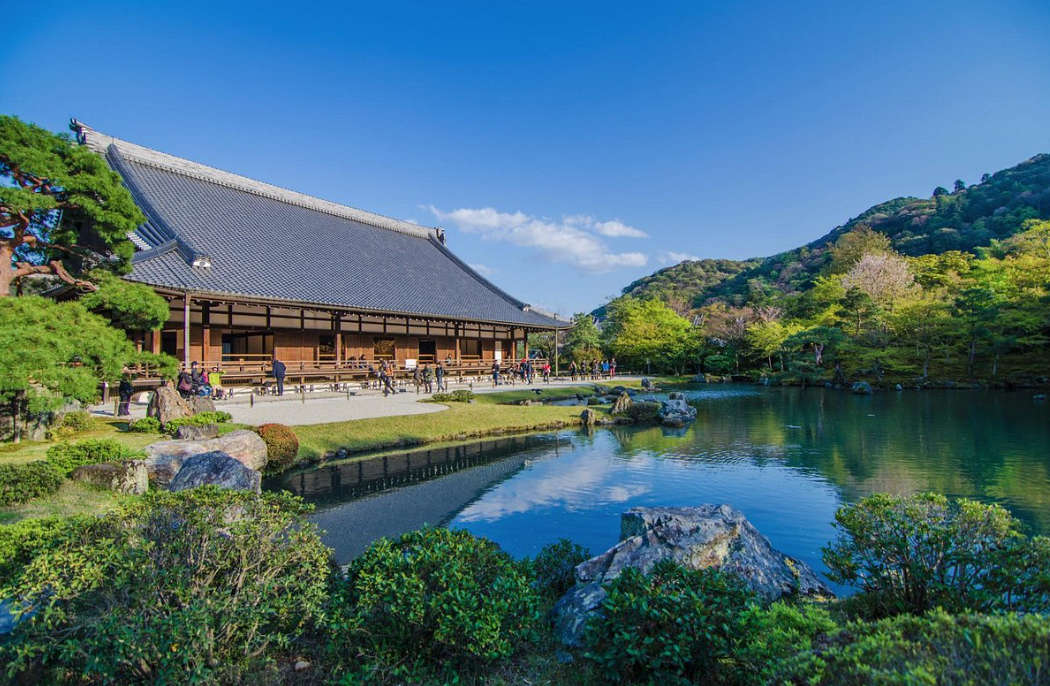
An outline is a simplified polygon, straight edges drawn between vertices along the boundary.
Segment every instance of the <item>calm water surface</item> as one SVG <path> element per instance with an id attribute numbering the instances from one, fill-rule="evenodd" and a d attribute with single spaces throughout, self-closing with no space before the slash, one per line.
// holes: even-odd
<path id="1" fill-rule="evenodd" d="M 618 541 L 619 514 L 631 506 L 728 503 L 738 508 L 780 549 L 823 571 L 819 550 L 833 535 L 831 524 L 836 507 L 874 492 L 910 493 L 926 490 L 1002 503 L 1033 532 L 1050 533 L 1050 404 L 1034 402 L 1031 391 L 952 391 L 892 392 L 860 397 L 834 390 L 715 386 L 686 392 L 699 405 L 697 422 L 685 430 L 627 427 L 523 436 L 395 454 L 371 460 L 333 464 L 267 481 L 266 489 L 289 489 L 317 505 L 316 520 L 342 563 L 360 553 L 373 540 L 431 524 L 465 528 L 493 540 L 515 556 L 532 555 L 548 543 L 567 536 L 599 553 Z"/>

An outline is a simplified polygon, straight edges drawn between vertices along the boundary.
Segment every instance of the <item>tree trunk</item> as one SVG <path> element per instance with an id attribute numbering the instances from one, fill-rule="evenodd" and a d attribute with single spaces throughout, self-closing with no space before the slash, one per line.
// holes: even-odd
<path id="1" fill-rule="evenodd" d="M 12 431 L 13 433 L 13 443 L 20 443 L 19 418 L 19 408 L 18 395 L 17 393 L 11 402 Z"/>
<path id="2" fill-rule="evenodd" d="M 11 286 L 14 276 L 14 270 L 12 264 L 13 251 L 10 245 L 0 242 L 0 297 L 6 297 L 10 295 Z"/>

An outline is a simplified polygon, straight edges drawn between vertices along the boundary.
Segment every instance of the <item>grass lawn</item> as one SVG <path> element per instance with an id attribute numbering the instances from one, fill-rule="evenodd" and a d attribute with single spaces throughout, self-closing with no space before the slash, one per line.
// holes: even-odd
<path id="1" fill-rule="evenodd" d="M 326 453 L 344 449 L 354 453 L 442 442 L 449 442 L 502 433 L 517 433 L 532 430 L 551 429 L 578 425 L 581 408 L 570 406 L 522 406 L 499 404 L 538 396 L 530 391 L 509 392 L 478 395 L 476 403 L 450 403 L 448 410 L 430 414 L 376 418 L 324 424 L 297 426 L 295 430 L 300 440 L 299 462 L 321 459 Z"/>

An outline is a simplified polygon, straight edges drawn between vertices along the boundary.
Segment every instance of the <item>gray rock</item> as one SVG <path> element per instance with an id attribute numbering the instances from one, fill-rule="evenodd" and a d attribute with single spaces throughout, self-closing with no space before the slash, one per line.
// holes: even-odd
<path id="1" fill-rule="evenodd" d="M 184 425 L 179 427 L 177 433 L 177 438 L 183 440 L 202 440 L 218 438 L 218 424 L 208 424 L 203 426 Z"/>
<path id="2" fill-rule="evenodd" d="M 192 396 L 187 401 L 194 414 L 196 414 L 207 411 L 213 412 L 217 410 L 213 398 L 202 396 Z"/>
<path id="3" fill-rule="evenodd" d="M 895 385 L 895 390 L 899 391 L 903 391 L 903 385 L 899 383 Z"/>
<path id="4" fill-rule="evenodd" d="M 145 449 L 147 456 L 146 465 L 149 472 L 150 481 L 162 486 L 170 482 L 186 458 L 199 454 L 216 451 L 221 451 L 242 462 L 246 467 L 261 472 L 267 464 L 267 450 L 265 442 L 255 432 L 247 430 L 238 430 L 216 438 L 204 440 L 179 440 L 163 441 L 149 445 Z"/>
<path id="5" fill-rule="evenodd" d="M 633 508 L 622 514 L 620 542 L 609 550 L 576 567 L 577 585 L 558 601 L 554 610 L 554 622 L 559 639 L 569 645 L 578 645 L 586 623 L 600 607 L 599 588 L 620 575 L 628 567 L 648 573 L 658 561 L 670 560 L 692 569 L 716 568 L 740 576 L 747 586 L 769 601 L 795 596 L 835 597 L 809 566 L 774 549 L 768 541 L 738 510 L 727 505 L 703 505 L 698 507 Z"/>
<path id="6" fill-rule="evenodd" d="M 871 386 L 868 382 L 861 381 L 852 383 L 851 392 L 855 394 L 869 395 L 873 394 L 873 390 Z"/>
<path id="7" fill-rule="evenodd" d="M 617 415 L 621 415 L 626 413 L 633 403 L 631 396 L 624 390 L 615 401 L 610 414 Z"/>
<path id="8" fill-rule="evenodd" d="M 173 419 L 190 417 L 194 413 L 191 407 L 172 386 L 161 386 L 155 390 L 147 408 L 147 416 L 156 417 L 160 422 L 162 426 Z"/>
<path id="9" fill-rule="evenodd" d="M 668 399 L 662 402 L 661 407 L 657 414 L 658 418 L 664 426 L 675 428 L 681 428 L 696 419 L 697 413 L 696 409 L 689 405 L 683 393 L 671 393 Z"/>
<path id="10" fill-rule="evenodd" d="M 584 409 L 580 415 L 583 426 L 588 427 L 594 427 L 598 422 L 598 416 L 597 412 L 591 409 Z"/>
<path id="11" fill-rule="evenodd" d="M 588 397 L 586 403 L 589 406 L 595 406 L 603 404 L 604 399 L 599 397 Z"/>
<path id="12" fill-rule="evenodd" d="M 214 451 L 188 457 L 183 463 L 181 468 L 168 487 L 172 491 L 180 491 L 207 485 L 212 485 L 227 489 L 260 492 L 261 476 L 259 472 L 249 468 L 229 455 L 220 451 Z"/>
<path id="13" fill-rule="evenodd" d="M 654 386 L 652 382 L 647 378 L 643 378 L 640 383 L 641 387 L 646 390 L 652 390 Z"/>
<path id="14" fill-rule="evenodd" d="M 148 472 L 144 460 L 126 460 L 122 461 L 83 465 L 75 469 L 70 475 L 70 479 L 101 487 L 119 493 L 140 495 L 146 492 L 148 488 Z"/>

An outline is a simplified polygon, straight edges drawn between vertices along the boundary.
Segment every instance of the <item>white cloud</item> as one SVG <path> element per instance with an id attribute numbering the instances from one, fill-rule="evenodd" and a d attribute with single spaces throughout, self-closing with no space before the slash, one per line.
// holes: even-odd
<path id="1" fill-rule="evenodd" d="M 483 264 L 477 263 L 468 264 L 473 270 L 486 277 L 493 275 L 497 270 Z"/>
<path id="2" fill-rule="evenodd" d="M 698 261 L 702 259 L 698 256 L 686 253 L 670 251 L 660 252 L 657 259 L 663 264 L 677 264 L 686 261 Z"/>
<path id="3" fill-rule="evenodd" d="M 599 273 L 625 267 L 639 267 L 648 264 L 648 256 L 640 252 L 612 252 L 596 233 L 603 235 L 646 235 L 619 222 L 597 222 L 589 216 L 564 217 L 561 222 L 524 214 L 520 212 L 508 213 L 489 208 L 462 208 L 447 212 L 432 206 L 426 206 L 440 221 L 450 223 L 467 233 L 476 233 L 486 240 L 504 241 L 522 247 L 533 249 L 549 261 L 567 262 L 586 272 Z"/>
<path id="4" fill-rule="evenodd" d="M 594 232 L 607 237 L 624 237 L 645 238 L 649 235 L 641 230 L 625 224 L 617 219 L 605 222 L 597 221 L 592 217 L 587 215 L 570 215 L 563 218 L 564 222 L 569 225 L 592 230 Z"/>

